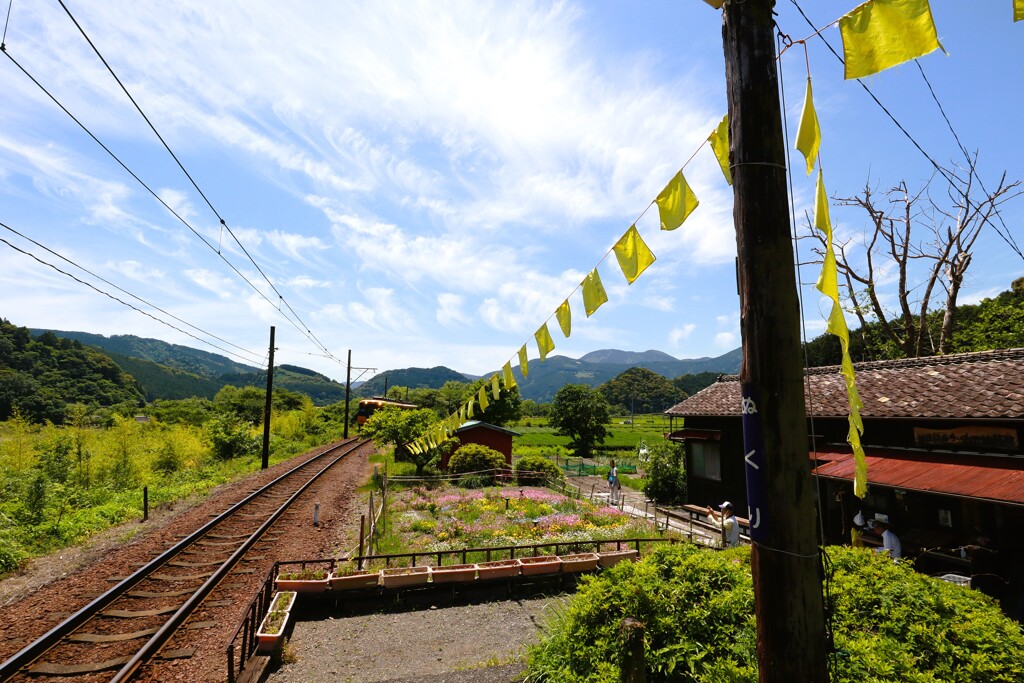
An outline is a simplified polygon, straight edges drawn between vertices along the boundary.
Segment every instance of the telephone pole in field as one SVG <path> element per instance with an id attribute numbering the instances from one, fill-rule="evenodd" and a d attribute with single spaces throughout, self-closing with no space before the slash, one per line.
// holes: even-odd
<path id="1" fill-rule="evenodd" d="M 785 144 L 782 131 L 774 37 L 773 0 L 726 1 L 723 10 L 723 34 L 728 95 L 730 154 L 734 193 L 734 219 L 737 241 L 743 353 L 741 381 L 745 463 L 751 527 L 751 559 L 757 627 L 757 655 L 760 683 L 820 683 L 828 680 L 825 624 L 821 583 L 821 565 L 815 527 L 814 486 L 810 471 L 800 340 L 800 321 L 787 190 Z"/>
<path id="2" fill-rule="evenodd" d="M 275 327 L 271 326 L 270 331 L 269 356 L 267 378 L 265 403 L 264 418 L 264 426 L 262 448 L 262 469 L 267 469 L 269 465 L 269 450 L 272 404 L 273 375 L 274 363 L 275 339 Z"/>

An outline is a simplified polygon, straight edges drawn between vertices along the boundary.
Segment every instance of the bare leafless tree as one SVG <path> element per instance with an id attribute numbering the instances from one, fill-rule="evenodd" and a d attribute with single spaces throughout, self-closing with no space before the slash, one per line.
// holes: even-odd
<path id="1" fill-rule="evenodd" d="M 992 192 L 984 191 L 978 179 L 975 154 L 963 167 L 939 171 L 913 194 L 903 180 L 877 198 L 868 180 L 862 192 L 853 197 L 832 197 L 836 205 L 862 208 L 869 219 L 860 239 L 837 240 L 834 246 L 839 275 L 848 301 L 864 331 L 873 318 L 877 322 L 883 337 L 897 346 L 906 357 L 946 353 L 954 330 L 957 301 L 967 271 L 973 260 L 975 244 L 986 226 L 990 226 L 1002 204 L 1021 195 L 1021 181 L 1008 182 L 1005 171 Z M 885 285 L 895 269 L 896 310 L 890 311 L 884 305 L 878 288 Z M 928 324 L 928 313 L 942 309 L 943 317 L 937 342 L 932 338 Z M 946 183 L 946 197 L 939 202 L 930 190 L 938 177 Z M 809 232 L 820 243 L 814 250 L 819 258 L 823 255 L 824 237 L 808 223 Z M 937 286 L 946 296 L 940 307 L 932 307 Z"/>

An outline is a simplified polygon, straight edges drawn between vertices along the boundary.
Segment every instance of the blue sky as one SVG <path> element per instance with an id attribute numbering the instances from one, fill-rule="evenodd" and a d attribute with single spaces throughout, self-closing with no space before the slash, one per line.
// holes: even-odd
<path id="1" fill-rule="evenodd" d="M 125 299 L 115 290 L 27 241 L 27 237 L 180 319 L 171 323 L 221 347 L 216 349 L 129 309 L 0 243 L 1 315 L 17 325 L 153 337 L 221 353 L 259 366 L 265 356 L 269 325 L 277 326 L 277 362 L 307 366 L 343 381 L 346 350 L 358 367 L 447 366 L 477 375 L 500 368 L 569 295 L 710 133 L 726 110 L 720 14 L 699 0 L 624 2 L 163 2 L 111 0 L 67 5 L 212 204 L 301 321 L 296 327 L 270 304 L 279 298 L 226 233 L 56 2 L 14 3 L 6 33 L 6 50 L 224 257 L 161 206 L 5 57 L 0 58 L 0 221 L 26 237 L 0 229 L 0 238 Z M 681 358 L 720 355 L 740 344 L 731 193 L 706 145 L 685 168 L 701 206 L 678 231 L 658 231 L 656 210 L 647 211 L 637 227 L 659 260 L 631 286 L 626 285 L 612 256 L 599 266 L 610 300 L 588 320 L 573 294 L 573 335 L 566 340 L 550 320 L 557 353 L 577 357 L 595 349 L 661 350 Z M 977 151 L 985 185 L 1024 177 L 1022 141 L 1024 22 L 1013 25 L 1011 0 L 933 1 L 939 36 L 949 54 L 933 53 L 920 60 L 964 145 Z M 810 41 L 810 61 L 823 137 L 821 156 L 830 195 L 852 196 L 868 182 L 879 192 L 903 180 L 918 188 L 931 176 L 931 167 L 820 43 Z M 947 165 L 962 155 L 912 62 L 866 79 L 871 88 L 936 160 Z M 980 238 L 960 302 L 972 302 L 1006 289 L 1024 264 L 993 231 Z M 782 57 L 791 137 L 795 135 L 807 74 L 802 49 Z M 812 21 L 822 26 L 854 8 L 854 2 L 800 1 Z M 812 33 L 790 0 L 778 1 L 779 27 L 796 40 Z M 805 287 L 805 316 L 809 336 L 821 333 L 827 306 Z M 833 208 L 839 239 L 853 239 L 865 229 L 862 215 Z M 794 174 L 796 215 L 809 208 L 814 180 Z M 1005 223 L 1021 243 L 1024 201 L 1004 207 Z M 306 328 L 335 358 L 330 358 L 298 328 Z M 801 279 L 813 284 L 818 271 L 804 266 Z M 838 28 L 822 33 L 839 50 Z"/>

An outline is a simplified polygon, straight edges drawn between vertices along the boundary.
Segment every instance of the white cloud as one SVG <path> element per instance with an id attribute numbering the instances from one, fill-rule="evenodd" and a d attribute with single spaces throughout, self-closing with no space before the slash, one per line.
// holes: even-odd
<path id="1" fill-rule="evenodd" d="M 736 335 L 731 332 L 718 332 L 714 338 L 716 346 L 722 349 L 731 349 L 736 347 Z"/>
<path id="2" fill-rule="evenodd" d="M 456 294 L 448 292 L 438 295 L 436 317 L 437 321 L 444 327 L 452 327 L 457 323 L 468 323 L 468 318 L 462 310 L 464 302 L 464 298 Z"/>
<path id="3" fill-rule="evenodd" d="M 677 347 L 680 341 L 689 339 L 692 333 L 697 329 L 697 324 L 689 323 L 679 327 L 673 328 L 669 334 L 669 341 L 673 347 Z"/>

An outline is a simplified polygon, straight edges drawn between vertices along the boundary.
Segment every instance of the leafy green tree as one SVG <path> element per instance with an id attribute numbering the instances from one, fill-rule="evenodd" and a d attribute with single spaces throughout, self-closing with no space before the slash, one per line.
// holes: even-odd
<path id="1" fill-rule="evenodd" d="M 362 434 L 371 439 L 380 447 L 392 447 L 396 462 L 410 462 L 416 465 L 416 475 L 421 477 L 427 465 L 437 457 L 438 453 L 432 450 L 421 453 L 414 453 L 409 449 L 408 444 L 423 434 L 433 424 L 439 420 L 433 410 L 423 408 L 414 410 L 409 410 L 388 406 L 375 411 L 362 427 Z"/>
<path id="2" fill-rule="evenodd" d="M 662 440 L 649 447 L 646 466 L 646 480 L 643 493 L 650 499 L 663 504 L 674 504 L 686 502 L 687 486 L 684 465 L 684 451 L 681 445 L 666 440 Z"/>
<path id="3" fill-rule="evenodd" d="M 209 399 L 198 397 L 176 400 L 157 400 L 148 408 L 147 413 L 163 423 L 168 424 L 186 424 L 196 426 L 201 426 L 210 420 L 217 413 L 218 405 Z"/>
<path id="4" fill-rule="evenodd" d="M 240 388 L 230 385 L 226 385 L 219 390 L 214 398 L 214 402 L 220 410 L 231 414 L 237 418 L 253 425 L 261 424 L 266 400 L 266 391 L 253 386 L 248 386 Z"/>
<path id="5" fill-rule="evenodd" d="M 48 481 L 45 473 L 41 471 L 37 471 L 30 481 L 25 498 L 25 511 L 26 521 L 31 524 L 39 524 L 43 520 L 48 494 Z"/>
<path id="6" fill-rule="evenodd" d="M 212 452 L 217 459 L 227 460 L 239 457 L 254 455 L 260 452 L 262 442 L 252 434 L 250 425 L 237 419 L 232 415 L 218 415 L 206 425 L 211 441 Z"/>
<path id="7" fill-rule="evenodd" d="M 518 421 L 522 416 L 522 401 L 517 385 L 509 389 L 502 388 L 500 399 L 494 399 L 490 392 L 491 383 L 489 378 L 481 378 L 472 383 L 466 396 L 466 401 L 471 396 L 476 396 L 482 387 L 486 387 L 488 392 L 488 409 L 482 412 L 476 411 L 473 418 L 497 426 L 504 426 Z"/>
<path id="8" fill-rule="evenodd" d="M 72 456 L 73 444 L 72 439 L 67 434 L 58 434 L 52 441 L 40 443 L 37 457 L 40 468 L 51 482 L 66 483 L 70 477 L 73 464 Z"/>
<path id="9" fill-rule="evenodd" d="M 608 403 L 600 391 L 581 384 L 568 384 L 559 389 L 553 400 L 549 419 L 552 426 L 562 435 L 570 438 L 572 447 L 576 455 L 581 457 L 589 455 L 596 444 L 603 443 L 607 435 L 606 425 L 610 419 Z"/>
<path id="10" fill-rule="evenodd" d="M 632 367 L 598 387 L 610 405 L 619 406 L 626 412 L 645 413 L 662 412 L 678 402 L 676 389 L 671 381 L 661 375 L 643 367 Z"/>

